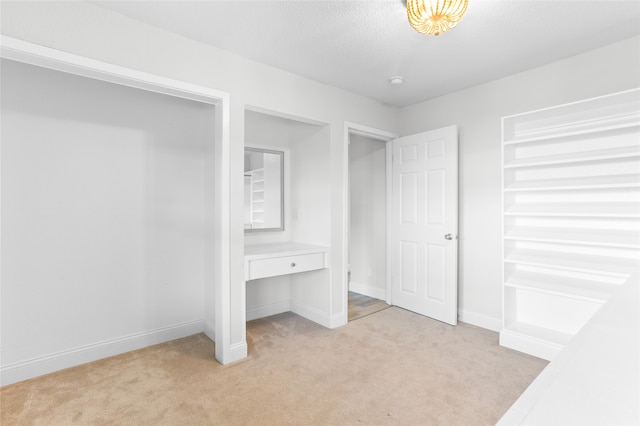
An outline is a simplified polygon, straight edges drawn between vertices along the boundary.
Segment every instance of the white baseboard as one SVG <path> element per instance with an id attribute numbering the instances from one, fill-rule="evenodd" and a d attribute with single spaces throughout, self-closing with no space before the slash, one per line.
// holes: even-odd
<path id="1" fill-rule="evenodd" d="M 285 300 L 274 303 L 251 308 L 246 311 L 246 320 L 249 321 L 291 311 L 299 315 L 324 326 L 328 328 L 335 328 L 347 324 L 347 315 L 342 313 L 330 316 L 324 312 L 317 309 L 308 307 L 298 304 L 294 304 L 289 300 Z"/>
<path id="2" fill-rule="evenodd" d="M 205 321 L 204 326 L 204 331 L 205 335 L 215 342 L 215 333 L 216 333 L 215 329 L 215 325 L 214 323 L 209 321 Z"/>
<path id="3" fill-rule="evenodd" d="M 349 290 L 366 296 L 375 298 L 377 299 L 386 300 L 387 296 L 386 293 L 386 289 L 383 289 L 375 287 L 362 283 L 351 281 L 349 284 Z"/>
<path id="4" fill-rule="evenodd" d="M 318 309 L 293 303 L 291 305 L 291 311 L 301 316 L 317 323 L 325 327 L 330 328 L 336 328 L 332 326 L 332 317 L 325 312 Z"/>
<path id="5" fill-rule="evenodd" d="M 459 317 L 459 321 L 476 326 L 498 332 L 502 329 L 502 320 L 499 318 L 490 317 L 485 315 L 463 310 L 459 310 L 458 313 Z"/>
<path id="6" fill-rule="evenodd" d="M 195 320 L 150 331 L 143 332 L 84 346 L 2 366 L 0 370 L 0 385 L 3 386 L 60 370 L 134 350 L 203 332 L 204 324 L 202 320 Z"/>
<path id="7" fill-rule="evenodd" d="M 247 358 L 248 352 L 248 346 L 246 340 L 231 345 L 230 350 L 230 357 L 229 362 L 233 362 L 241 360 Z"/>
<path id="8" fill-rule="evenodd" d="M 334 328 L 340 327 L 346 325 L 348 322 L 348 315 L 345 313 L 340 313 L 338 314 L 334 314 L 334 315 L 330 317 L 330 324 L 329 328 L 333 329 Z"/>
<path id="9" fill-rule="evenodd" d="M 285 300 L 265 305 L 263 305 L 251 308 L 246 311 L 246 321 L 250 321 L 256 319 L 278 314 L 285 312 L 291 311 L 291 305 L 290 300 Z"/>
<path id="10" fill-rule="evenodd" d="M 504 328 L 500 333 L 499 342 L 500 345 L 512 349 L 537 357 L 550 361 L 554 359 L 557 354 L 562 350 L 564 346 L 559 344 L 518 333 Z"/>
<path id="11" fill-rule="evenodd" d="M 242 360 L 247 358 L 248 352 L 248 346 L 246 340 L 231 344 L 227 353 L 217 350 L 215 352 L 215 358 L 220 364 L 225 365 L 238 361 Z"/>

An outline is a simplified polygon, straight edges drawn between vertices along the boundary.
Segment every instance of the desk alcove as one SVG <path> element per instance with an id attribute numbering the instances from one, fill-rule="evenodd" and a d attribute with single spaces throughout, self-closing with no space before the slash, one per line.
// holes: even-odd
<path id="1" fill-rule="evenodd" d="M 308 287 L 316 285 L 316 289 L 321 291 L 322 283 L 329 273 L 329 251 L 328 247 L 292 242 L 280 242 L 246 245 L 245 249 L 244 265 L 245 285 L 255 286 L 256 294 L 261 295 L 260 286 L 266 286 L 266 291 L 271 291 L 271 278 L 277 277 L 280 287 L 283 280 L 289 288 L 289 295 L 283 294 L 284 300 L 267 308 L 254 310 L 248 313 L 247 318 L 249 320 L 287 311 L 291 311 L 311 320 L 324 324 L 321 307 L 310 305 L 304 296 L 309 294 Z"/>
<path id="2" fill-rule="evenodd" d="M 331 323 L 331 282 L 330 275 L 331 215 L 330 146 L 329 126 L 310 120 L 255 108 L 245 110 L 245 148 L 253 148 L 283 152 L 283 229 L 245 233 L 245 261 L 244 286 L 246 301 L 246 321 L 290 311 L 328 327 Z"/>

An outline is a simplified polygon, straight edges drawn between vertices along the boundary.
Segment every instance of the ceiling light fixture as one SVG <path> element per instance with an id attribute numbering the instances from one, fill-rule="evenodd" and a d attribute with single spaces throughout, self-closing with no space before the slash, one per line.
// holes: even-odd
<path id="1" fill-rule="evenodd" d="M 461 20 L 467 9 L 468 5 L 468 0 L 407 0 L 407 14 L 410 25 L 417 31 L 423 34 L 429 34 L 438 35 L 455 27 L 457 23 Z"/>

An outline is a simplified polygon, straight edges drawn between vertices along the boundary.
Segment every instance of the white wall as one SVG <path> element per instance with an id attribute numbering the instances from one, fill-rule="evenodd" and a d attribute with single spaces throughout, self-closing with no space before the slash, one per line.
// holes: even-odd
<path id="1" fill-rule="evenodd" d="M 350 290 L 373 297 L 385 300 L 386 296 L 387 273 L 386 266 L 386 233 L 387 229 L 386 202 L 386 142 L 372 139 L 357 135 L 350 135 L 349 155 L 350 215 L 350 234 L 349 259 L 351 270 Z"/>
<path id="2" fill-rule="evenodd" d="M 331 230 L 335 219 L 331 214 L 332 207 L 330 177 L 332 172 L 329 141 L 330 133 L 328 126 L 311 128 L 311 132 L 298 132 L 292 145 L 291 152 L 291 211 L 292 221 L 291 232 L 293 241 L 329 247 L 332 246 Z M 332 293 L 331 276 L 326 270 L 291 275 L 292 295 L 292 311 L 327 326 L 337 321 L 333 318 L 338 316 L 331 312 L 331 297 Z M 344 279 L 341 284 L 346 286 L 346 273 Z M 346 288 L 340 287 L 346 296 Z"/>
<path id="3" fill-rule="evenodd" d="M 308 132 L 297 132 L 291 144 L 291 174 L 290 178 L 291 192 L 291 230 L 292 240 L 305 243 L 326 246 L 330 246 L 332 242 L 331 237 L 332 221 L 331 208 L 331 187 L 329 178 L 331 173 L 329 130 L 327 126 L 310 128 Z"/>
<path id="4" fill-rule="evenodd" d="M 213 226 L 204 216 L 213 203 L 212 106 L 2 60 L 2 276 L 2 351 L 3 377 L 11 381 L 12 368 L 19 370 L 25 361 L 46 363 L 47 357 L 59 357 L 64 367 L 64 353 L 89 346 L 102 347 L 107 354 L 111 347 L 127 348 L 126 341 L 149 344 L 202 331 L 205 314 L 205 277 L 212 277 L 211 264 L 204 259 L 212 243 Z"/>
<path id="5" fill-rule="evenodd" d="M 400 133 L 407 135 L 455 124 L 459 126 L 459 208 L 459 308 L 461 320 L 496 330 L 500 329 L 501 305 L 501 117 L 527 111 L 620 91 L 640 86 L 640 37 L 635 37 L 612 45 L 542 67 L 401 109 L 399 119 Z"/>

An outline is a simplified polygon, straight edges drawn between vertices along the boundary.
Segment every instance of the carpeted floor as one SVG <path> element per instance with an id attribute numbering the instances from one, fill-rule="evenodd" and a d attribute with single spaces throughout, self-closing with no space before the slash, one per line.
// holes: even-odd
<path id="1" fill-rule="evenodd" d="M 214 344 L 202 334 L 135 351 L 0 388 L 1 425 L 350 425 L 493 425 L 544 367 L 545 361 L 498 346 L 496 333 L 464 324 L 452 327 L 398 308 L 393 307 L 365 317 L 332 331 L 289 312 L 248 323 L 249 359 L 222 367 L 213 358 Z"/>

